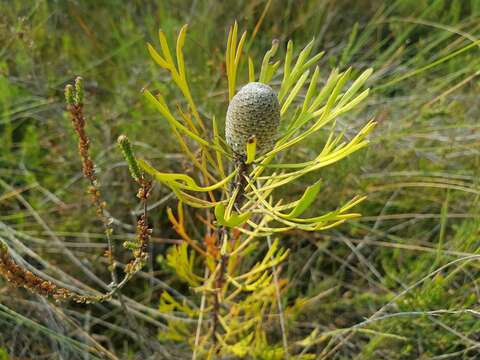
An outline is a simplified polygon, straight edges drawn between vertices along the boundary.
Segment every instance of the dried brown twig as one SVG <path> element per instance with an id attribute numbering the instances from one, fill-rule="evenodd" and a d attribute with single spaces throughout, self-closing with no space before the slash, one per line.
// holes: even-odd
<path id="1" fill-rule="evenodd" d="M 78 137 L 78 145 L 83 174 L 90 183 L 88 190 L 97 215 L 104 226 L 108 245 L 107 256 L 112 279 L 111 290 L 106 293 L 98 295 L 82 295 L 76 292 L 57 285 L 36 275 L 17 264 L 9 254 L 8 246 L 0 240 L 0 274 L 13 286 L 25 288 L 34 293 L 57 300 L 72 300 L 79 303 L 104 302 L 108 300 L 127 284 L 132 277 L 144 267 L 148 257 L 148 245 L 152 231 L 148 225 L 147 203 L 151 188 L 151 182 L 145 179 L 139 169 L 126 136 L 121 136 L 118 141 L 128 163 L 132 176 L 139 186 L 137 196 L 143 204 L 143 212 L 137 222 L 137 236 L 134 242 L 125 242 L 123 247 L 132 250 L 133 258 L 124 268 L 125 275 L 119 282 L 115 270 L 115 262 L 111 237 L 113 231 L 111 218 L 106 214 L 106 204 L 102 199 L 94 169 L 94 164 L 90 155 L 90 141 L 85 130 L 86 122 L 83 110 L 83 81 L 81 77 L 76 77 L 75 86 L 67 85 L 65 89 L 65 96 L 74 130 Z"/>
<path id="2" fill-rule="evenodd" d="M 10 256 L 7 245 L 0 241 L 0 274 L 12 285 L 16 287 L 23 287 L 33 292 L 47 297 L 51 297 L 57 300 L 65 300 L 70 299 L 79 303 L 85 303 L 89 301 L 87 297 L 77 294 L 65 288 L 60 287 L 50 281 L 43 279 L 18 265 Z"/>
<path id="3" fill-rule="evenodd" d="M 86 123 L 83 108 L 83 100 L 84 96 L 83 85 L 83 80 L 80 76 L 75 79 L 75 88 L 71 85 L 67 85 L 65 89 L 65 96 L 67 104 L 67 109 L 70 113 L 71 121 L 78 138 L 78 147 L 80 156 L 82 163 L 82 169 L 84 177 L 89 180 L 90 184 L 87 192 L 90 194 L 92 203 L 95 207 L 97 216 L 103 224 L 108 244 L 108 249 L 105 254 L 109 262 L 109 269 L 111 273 L 112 283 L 115 287 L 118 283 L 115 268 L 115 262 L 111 234 L 113 233 L 112 220 L 106 213 L 106 203 L 101 200 L 101 193 L 98 186 L 98 182 L 94 170 L 94 164 L 90 155 L 90 141 L 86 133 L 85 128 Z"/>

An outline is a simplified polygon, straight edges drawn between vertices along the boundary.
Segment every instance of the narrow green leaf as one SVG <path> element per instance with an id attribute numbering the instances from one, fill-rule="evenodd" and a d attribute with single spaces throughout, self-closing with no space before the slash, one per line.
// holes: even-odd
<path id="1" fill-rule="evenodd" d="M 230 217 L 225 225 L 231 228 L 240 226 L 244 224 L 251 217 L 252 213 L 250 212 L 246 212 L 244 213 L 238 214 L 234 214 Z"/>
<path id="2" fill-rule="evenodd" d="M 153 176 L 159 182 L 167 184 L 171 187 L 175 187 L 179 189 L 201 192 L 205 192 L 212 191 L 221 187 L 225 185 L 236 175 L 236 171 L 233 172 L 228 176 L 215 184 L 208 186 L 203 187 L 198 185 L 193 178 L 185 174 L 175 173 L 162 173 L 155 169 L 145 161 L 142 159 L 137 159 L 138 163 L 141 168 L 146 172 Z"/>
<path id="3" fill-rule="evenodd" d="M 310 71 L 306 70 L 302 75 L 293 88 L 286 100 L 281 109 L 281 115 L 285 114 L 291 104 L 303 86 L 309 75 Z"/>
<path id="4" fill-rule="evenodd" d="M 219 203 L 215 206 L 214 213 L 218 224 L 224 226 L 231 228 L 240 226 L 248 221 L 252 214 L 251 212 L 247 212 L 239 214 L 232 214 L 229 218 L 225 218 L 225 211 L 226 209 L 224 203 Z"/>
<path id="5" fill-rule="evenodd" d="M 224 225 L 225 221 L 225 206 L 223 203 L 219 202 L 215 207 L 214 209 L 214 213 L 217 221 L 219 224 Z"/>
<path id="6" fill-rule="evenodd" d="M 210 146 L 209 142 L 203 139 L 191 131 L 177 120 L 174 117 L 164 103 L 164 101 L 158 99 L 149 91 L 145 89 L 144 95 L 149 102 L 158 109 L 160 113 L 164 116 L 171 126 L 176 128 L 184 133 L 184 134 L 203 145 Z"/>
<path id="7" fill-rule="evenodd" d="M 255 82 L 255 74 L 254 65 L 253 61 L 251 57 L 248 57 L 248 61 L 249 75 L 249 82 Z"/>
<path id="8" fill-rule="evenodd" d="M 321 185 L 320 181 L 313 185 L 308 187 L 293 210 L 285 217 L 289 219 L 297 217 L 307 210 L 314 201 L 319 192 Z"/>
<path id="9" fill-rule="evenodd" d="M 270 60 L 275 54 L 278 48 L 279 44 L 278 40 L 274 40 L 273 42 L 272 40 L 272 46 L 266 53 L 263 59 L 259 80 L 260 82 L 264 83 L 268 82 L 267 79 L 268 77 L 269 69 L 272 65 L 270 64 Z"/>
<path id="10" fill-rule="evenodd" d="M 150 43 L 147 43 L 147 48 L 151 56 L 154 60 L 159 65 L 163 68 L 168 69 L 170 68 L 170 66 L 166 60 L 161 57 L 161 56 Z"/>
<path id="11" fill-rule="evenodd" d="M 247 155 L 246 164 L 250 164 L 251 163 L 255 160 L 256 152 L 256 147 L 257 141 L 255 135 L 252 135 L 248 140 L 246 144 L 246 151 Z"/>
<path id="12" fill-rule="evenodd" d="M 167 40 L 165 34 L 162 30 L 159 30 L 159 39 L 162 51 L 166 62 L 172 64 L 172 68 L 174 63 L 172 55 L 171 55 Z"/>
<path id="13" fill-rule="evenodd" d="M 183 25 L 181 29 L 177 39 L 176 51 L 178 71 L 179 73 L 181 78 L 185 79 L 186 75 L 185 72 L 185 68 L 183 52 L 183 48 L 185 41 L 186 33 L 188 26 L 189 25 Z"/>
<path id="14" fill-rule="evenodd" d="M 338 104 L 339 108 L 340 107 L 347 103 L 357 92 L 360 88 L 367 80 L 373 72 L 373 68 L 368 68 L 370 69 L 365 70 L 354 82 L 342 97 Z"/>

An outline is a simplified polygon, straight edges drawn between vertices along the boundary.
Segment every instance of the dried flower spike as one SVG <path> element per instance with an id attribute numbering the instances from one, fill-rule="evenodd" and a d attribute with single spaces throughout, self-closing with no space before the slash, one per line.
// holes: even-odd
<path id="1" fill-rule="evenodd" d="M 232 99 L 227 110 L 226 123 L 226 139 L 235 154 L 241 156 L 246 156 L 246 145 L 250 137 L 255 136 L 257 141 L 256 148 L 257 154 L 261 155 L 269 151 L 273 148 L 277 138 L 277 131 L 280 119 L 280 106 L 276 95 L 272 88 L 265 84 L 257 82 L 251 82 L 240 89 L 240 90 Z"/>

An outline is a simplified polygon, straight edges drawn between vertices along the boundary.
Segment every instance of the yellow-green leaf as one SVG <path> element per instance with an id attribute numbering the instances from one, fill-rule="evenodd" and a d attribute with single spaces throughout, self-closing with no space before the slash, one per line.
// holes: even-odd
<path id="1" fill-rule="evenodd" d="M 321 182 L 318 182 L 313 185 L 308 187 L 293 210 L 285 217 L 288 219 L 295 218 L 302 214 L 304 211 L 308 209 L 315 199 L 321 187 Z"/>
<path id="2" fill-rule="evenodd" d="M 251 212 L 246 212 L 239 214 L 233 214 L 226 218 L 225 215 L 225 205 L 222 203 L 218 203 L 215 207 L 214 211 L 216 218 L 218 224 L 224 226 L 232 228 L 240 226 L 247 222 L 251 216 Z"/>
<path id="3" fill-rule="evenodd" d="M 228 176 L 215 184 L 208 186 L 203 187 L 198 185 L 193 178 L 185 174 L 173 173 L 164 173 L 160 172 L 154 168 L 143 159 L 137 159 L 138 163 L 141 168 L 146 172 L 154 177 L 158 181 L 166 184 L 172 187 L 188 190 L 201 192 L 205 192 L 212 191 L 221 187 L 227 184 L 236 174 L 236 170 Z"/>
<path id="4" fill-rule="evenodd" d="M 152 93 L 145 89 L 144 95 L 149 102 L 158 109 L 160 113 L 164 116 L 171 126 L 181 131 L 186 135 L 195 140 L 201 144 L 206 146 L 210 146 L 209 142 L 203 139 L 191 131 L 177 120 L 174 117 L 166 106 L 162 99 L 157 99 Z"/>
<path id="5" fill-rule="evenodd" d="M 246 151 L 247 155 L 246 164 L 250 164 L 251 163 L 255 160 L 256 152 L 256 147 L 257 141 L 255 135 L 253 135 L 253 136 L 249 138 L 246 144 Z"/>

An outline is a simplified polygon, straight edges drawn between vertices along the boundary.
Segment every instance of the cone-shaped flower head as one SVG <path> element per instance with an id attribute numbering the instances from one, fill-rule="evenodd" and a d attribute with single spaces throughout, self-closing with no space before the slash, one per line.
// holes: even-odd
<path id="1" fill-rule="evenodd" d="M 270 86 L 257 82 L 251 82 L 243 87 L 232 99 L 227 110 L 226 123 L 226 140 L 236 155 L 245 155 L 246 143 L 251 136 L 255 135 L 257 143 L 256 148 L 257 154 L 261 155 L 272 149 L 277 139 L 277 133 L 280 117 L 280 106 L 276 95 Z"/>

